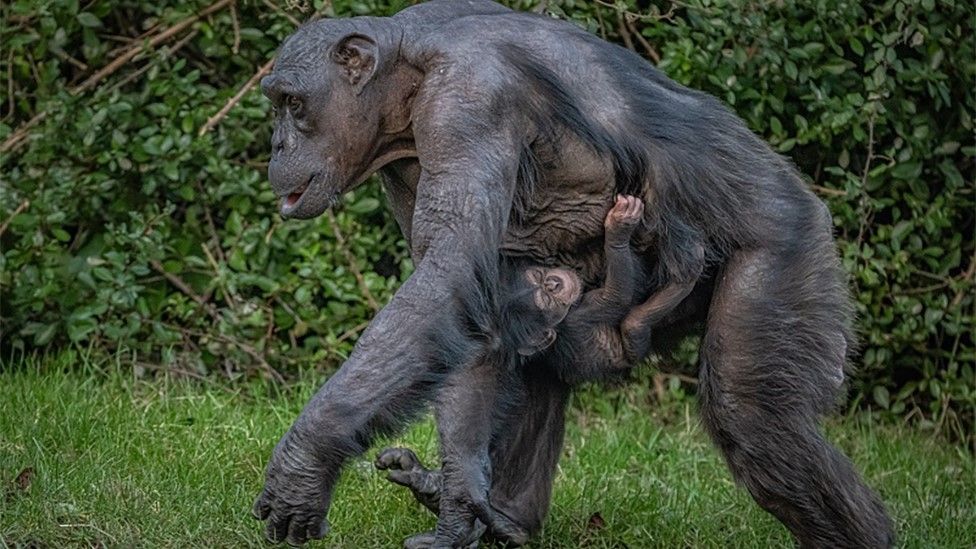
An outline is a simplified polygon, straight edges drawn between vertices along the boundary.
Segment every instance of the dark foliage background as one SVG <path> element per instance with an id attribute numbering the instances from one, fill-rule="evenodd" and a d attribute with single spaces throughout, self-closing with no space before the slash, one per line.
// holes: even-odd
<path id="1" fill-rule="evenodd" d="M 310 365 L 334 367 L 348 354 L 360 330 L 412 270 L 403 243 L 375 182 L 350 194 L 339 210 L 310 222 L 282 222 L 265 179 L 270 127 L 269 105 L 252 86 L 283 38 L 308 17 L 395 13 L 410 3 L 398 0 L 312 2 L 293 0 L 143 1 L 18 0 L 3 3 L 0 60 L 0 131 L 2 162 L 0 201 L 0 323 L 3 358 L 73 345 L 109 356 L 132 356 L 139 367 L 237 375 L 259 369 L 271 375 Z M 841 250 L 858 303 L 863 350 L 853 389 L 858 401 L 913 418 L 925 426 L 967 439 L 976 407 L 974 332 L 974 90 L 976 83 L 972 1 L 737 0 L 635 1 L 511 0 L 509 5 L 562 17 L 642 54 L 677 80 L 725 99 L 760 135 L 797 163 L 832 209 Z M 693 374 L 693 350 L 660 367 L 676 374 Z M 671 389 L 680 393 L 682 376 L 672 376 Z"/>

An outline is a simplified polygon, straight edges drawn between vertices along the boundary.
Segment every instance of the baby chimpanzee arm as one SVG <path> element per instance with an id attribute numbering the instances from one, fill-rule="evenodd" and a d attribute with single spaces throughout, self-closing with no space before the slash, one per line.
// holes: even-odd
<path id="1" fill-rule="evenodd" d="M 694 251 L 698 259 L 696 266 L 697 271 L 692 279 L 682 282 L 671 282 L 650 296 L 648 300 L 629 311 L 620 326 L 620 335 L 624 353 L 631 364 L 643 359 L 650 352 L 652 328 L 677 307 L 688 295 L 694 287 L 704 267 L 704 248 L 699 244 Z"/>
<path id="2" fill-rule="evenodd" d="M 605 256 L 606 270 L 604 286 L 586 293 L 580 305 L 569 315 L 584 318 L 591 324 L 595 322 L 606 322 L 617 324 L 623 319 L 634 300 L 637 259 L 630 245 L 630 239 L 641 219 L 643 211 L 643 203 L 639 198 L 628 196 L 619 196 L 605 221 Z"/>

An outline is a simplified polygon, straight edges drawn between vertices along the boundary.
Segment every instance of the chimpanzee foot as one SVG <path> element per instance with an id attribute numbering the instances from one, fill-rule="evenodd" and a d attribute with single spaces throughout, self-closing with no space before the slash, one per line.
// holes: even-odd
<path id="1" fill-rule="evenodd" d="M 486 540 L 502 544 L 507 547 L 512 547 L 521 546 L 527 543 L 531 536 L 530 532 L 500 512 L 495 511 L 492 522 L 486 535 Z"/>
<path id="2" fill-rule="evenodd" d="M 423 505 L 436 515 L 439 514 L 442 477 L 440 470 L 430 470 L 424 467 L 414 452 L 406 448 L 387 448 L 378 454 L 374 464 L 377 469 L 389 471 L 387 478 L 390 482 L 409 488 L 417 501 Z"/>
<path id="3" fill-rule="evenodd" d="M 427 531 L 410 537 L 404 540 L 403 549 L 429 549 L 435 546 L 435 531 Z M 467 545 L 463 546 L 463 549 L 476 549 L 478 545 L 478 541 L 477 540 Z"/>

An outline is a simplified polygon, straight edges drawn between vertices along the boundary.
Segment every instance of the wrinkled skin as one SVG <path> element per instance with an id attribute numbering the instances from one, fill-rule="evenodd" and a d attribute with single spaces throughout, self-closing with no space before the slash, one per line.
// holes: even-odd
<path id="1" fill-rule="evenodd" d="M 408 242 L 417 269 L 363 334 L 349 358 L 312 399 L 274 450 L 253 513 L 266 522 L 269 539 L 297 544 L 323 536 L 334 485 L 345 460 L 365 451 L 375 435 L 398 429 L 436 396 L 435 409 L 446 444 L 461 443 L 442 465 L 441 516 L 431 546 L 459 546 L 475 541 L 486 524 L 500 538 L 522 543 L 542 525 L 562 442 L 564 413 L 569 389 L 553 372 L 535 371 L 504 377 L 460 325 L 465 315 L 445 319 L 437 313 L 455 296 L 477 291 L 502 254 L 578 272 L 585 288 L 595 288 L 604 272 L 603 217 L 617 193 L 637 196 L 647 205 L 631 242 L 648 270 L 636 292 L 643 297 L 674 283 L 695 285 L 672 316 L 656 327 L 656 341 L 675 341 L 691 327 L 702 333 L 700 387 L 703 422 L 737 478 L 759 504 L 783 522 L 803 546 L 889 546 L 893 539 L 890 522 L 878 498 L 859 478 L 850 461 L 820 435 L 817 419 L 835 405 L 851 339 L 851 309 L 825 206 L 808 191 L 793 167 L 773 152 L 715 99 L 670 81 L 631 52 L 604 42 L 566 22 L 514 12 L 486 0 L 418 4 L 392 17 L 318 21 L 302 27 L 282 45 L 274 69 L 261 86 L 277 110 L 268 175 L 285 217 L 310 218 L 322 213 L 374 171 L 382 173 L 391 208 Z M 427 343 L 435 330 L 451 334 L 452 363 L 431 357 Z M 698 281 L 701 249 L 708 266 Z"/>

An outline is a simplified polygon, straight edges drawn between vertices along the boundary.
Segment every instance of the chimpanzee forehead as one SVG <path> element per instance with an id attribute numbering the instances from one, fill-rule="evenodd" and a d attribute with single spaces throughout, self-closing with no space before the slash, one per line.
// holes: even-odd
<path id="1" fill-rule="evenodd" d="M 314 65 L 325 59 L 332 46 L 338 39 L 352 31 L 354 27 L 345 20 L 320 20 L 303 25 L 287 38 L 280 48 L 276 62 L 276 67 L 299 66 Z"/>

